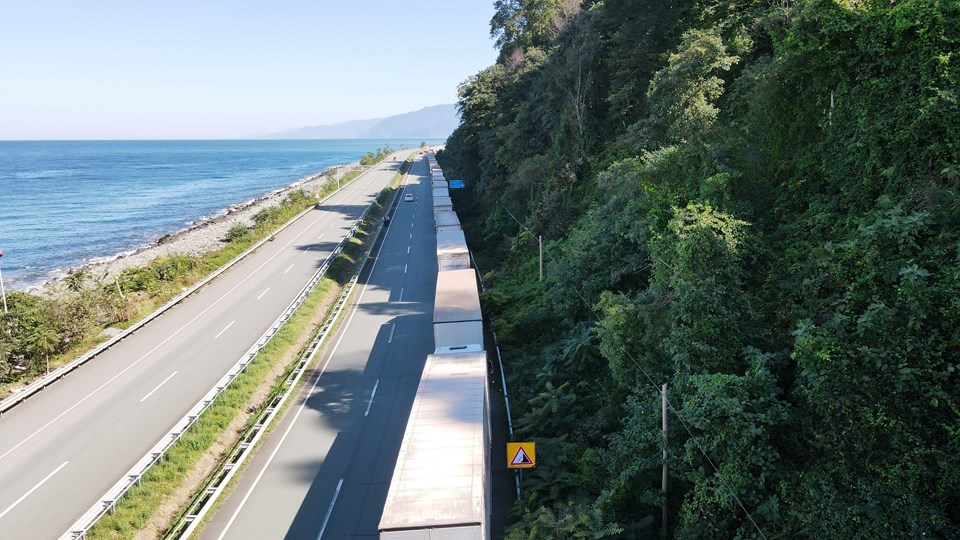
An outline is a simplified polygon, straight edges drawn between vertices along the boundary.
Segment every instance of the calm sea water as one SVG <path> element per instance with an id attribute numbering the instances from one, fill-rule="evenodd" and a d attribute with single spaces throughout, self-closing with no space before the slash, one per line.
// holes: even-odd
<path id="1" fill-rule="evenodd" d="M 0 142 L 0 266 L 6 286 L 22 290 L 62 273 L 65 269 L 114 256 L 152 242 L 163 235 L 181 230 L 198 221 L 336 165 L 358 160 L 361 155 L 387 144 L 394 149 L 419 146 L 420 140 L 239 140 L 231 141 L 44 141 Z"/>

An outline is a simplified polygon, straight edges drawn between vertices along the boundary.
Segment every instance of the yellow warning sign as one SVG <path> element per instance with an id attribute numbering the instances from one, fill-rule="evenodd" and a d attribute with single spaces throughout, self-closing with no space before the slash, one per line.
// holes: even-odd
<path id="1" fill-rule="evenodd" d="M 521 442 L 517 443 L 507 443 L 507 468 L 532 468 L 536 466 L 536 460 L 535 443 L 531 442 Z"/>

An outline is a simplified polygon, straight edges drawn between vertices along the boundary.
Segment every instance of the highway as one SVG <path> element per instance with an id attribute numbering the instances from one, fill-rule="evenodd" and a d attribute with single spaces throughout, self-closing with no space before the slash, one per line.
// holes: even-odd
<path id="1" fill-rule="evenodd" d="M 378 523 L 426 356 L 433 351 L 432 314 L 437 267 L 430 178 L 424 161 L 417 161 L 402 194 L 415 193 L 415 202 L 399 202 L 381 247 L 351 304 L 344 325 L 289 409 L 266 440 L 228 497 L 202 533 L 205 539 L 323 538 L 342 539 L 357 537 L 376 538 Z"/>
<path id="2" fill-rule="evenodd" d="M 81 368 L 0 418 L 0 538 L 46 539 L 59 537 L 150 449 L 193 406 L 262 335 L 309 280 L 357 218 L 391 178 L 401 162 L 387 160 L 331 197 L 321 209 L 312 210 L 207 286 Z"/>

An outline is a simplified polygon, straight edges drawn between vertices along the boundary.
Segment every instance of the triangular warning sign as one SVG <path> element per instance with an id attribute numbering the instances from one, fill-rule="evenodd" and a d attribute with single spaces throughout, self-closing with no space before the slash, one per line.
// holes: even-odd
<path id="1" fill-rule="evenodd" d="M 507 467 L 511 469 L 515 469 L 532 468 L 536 466 L 536 447 L 534 442 L 508 442 L 506 455 L 507 459 Z"/>
<path id="2" fill-rule="evenodd" d="M 530 458 L 525 451 L 523 447 L 520 447 L 515 455 L 511 461 L 511 465 L 532 465 L 535 463 Z"/>

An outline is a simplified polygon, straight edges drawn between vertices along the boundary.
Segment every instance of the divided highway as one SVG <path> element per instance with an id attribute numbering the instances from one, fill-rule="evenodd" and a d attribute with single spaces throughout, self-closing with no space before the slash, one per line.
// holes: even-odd
<path id="1" fill-rule="evenodd" d="M 405 427 L 426 356 L 433 352 L 432 313 L 437 269 L 430 178 L 424 162 L 416 162 L 402 194 L 414 193 L 415 202 L 399 202 L 380 248 L 346 316 L 344 325 L 302 391 L 252 460 L 250 466 L 203 532 L 204 539 L 325 538 L 377 537 L 378 525 Z"/>
<path id="2" fill-rule="evenodd" d="M 385 161 L 329 199 L 322 208 L 309 212 L 213 282 L 80 369 L 0 418 L 0 535 L 4 538 L 58 538 L 159 440 L 184 415 L 258 339 L 291 302 L 399 167 L 400 161 Z"/>

